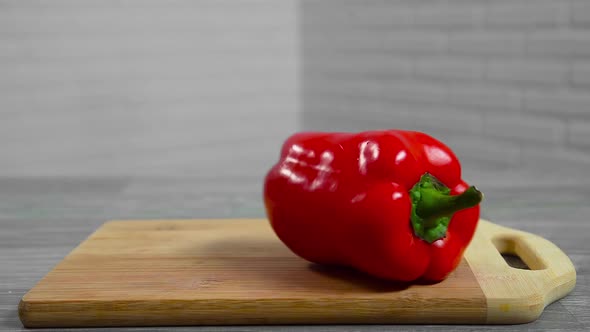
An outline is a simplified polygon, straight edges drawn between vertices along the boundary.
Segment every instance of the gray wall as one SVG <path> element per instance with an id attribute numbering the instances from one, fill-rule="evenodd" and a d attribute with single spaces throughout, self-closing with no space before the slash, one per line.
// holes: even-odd
<path id="1" fill-rule="evenodd" d="M 459 154 L 469 175 L 492 184 L 503 181 L 509 184 L 530 181 L 529 172 L 538 181 L 582 181 L 590 163 L 590 11 L 588 1 L 504 0 L 384 1 L 235 0 L 179 1 L 23 1 L 0 0 L 0 176 L 87 175 L 178 175 L 261 176 L 274 159 L 281 140 L 292 131 L 303 129 L 354 130 L 389 127 L 424 130 L 444 140 Z"/>
<path id="2" fill-rule="evenodd" d="M 303 124 L 306 129 L 335 130 L 358 130 L 393 127 L 426 131 L 444 140 L 457 152 L 466 165 L 465 170 L 472 178 L 494 185 L 500 183 L 517 185 L 521 182 L 538 181 L 552 184 L 581 181 L 590 165 L 590 1 L 503 0 L 393 1 L 379 0 L 357 1 L 315 1 L 303 0 L 300 9 L 302 57 Z"/>
<path id="3" fill-rule="evenodd" d="M 0 176 L 107 175 L 193 175 L 214 174 L 218 176 L 261 175 L 274 159 L 278 141 L 297 128 L 298 95 L 297 72 L 297 10 L 295 1 L 251 0 L 162 1 L 152 0 L 123 1 L 103 0 L 85 1 L 63 0 L 48 1 L 0 1 Z"/>

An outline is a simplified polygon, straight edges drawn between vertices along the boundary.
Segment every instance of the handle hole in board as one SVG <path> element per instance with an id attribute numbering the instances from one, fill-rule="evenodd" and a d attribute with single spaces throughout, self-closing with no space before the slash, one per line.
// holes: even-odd
<path id="1" fill-rule="evenodd" d="M 501 253 L 501 255 L 504 259 L 505 261 L 510 267 L 520 269 L 526 270 L 530 270 L 530 267 L 517 255 L 506 253 Z"/>
<path id="2" fill-rule="evenodd" d="M 526 270 L 544 270 L 546 267 L 541 258 L 536 255 L 533 249 L 527 246 L 525 242 L 518 238 L 508 237 L 497 237 L 492 240 L 494 245 L 509 267 Z"/>

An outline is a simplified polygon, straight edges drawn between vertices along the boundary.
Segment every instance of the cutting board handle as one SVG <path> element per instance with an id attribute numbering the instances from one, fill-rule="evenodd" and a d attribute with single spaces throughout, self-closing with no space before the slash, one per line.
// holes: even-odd
<path id="1" fill-rule="evenodd" d="M 546 306 L 568 294 L 574 288 L 576 281 L 576 273 L 574 265 L 569 258 L 561 249 L 551 242 L 539 236 L 495 224 L 481 219 L 475 235 L 481 238 L 477 242 L 479 246 L 494 246 L 497 250 L 486 248 L 469 248 L 466 257 L 471 265 L 478 265 L 475 270 L 479 271 L 478 280 L 485 280 L 490 282 L 480 283 L 488 301 L 488 323 L 514 322 L 514 316 L 518 311 L 518 316 L 524 317 L 525 321 L 531 321 L 539 317 Z M 511 267 L 500 254 L 510 254 L 520 257 L 530 270 Z M 478 249 L 478 253 L 486 252 L 488 257 L 480 257 L 469 260 L 469 254 L 473 258 L 473 249 Z M 518 297 L 525 300 L 514 301 L 514 293 L 521 293 Z M 528 315 L 522 316 L 522 311 L 527 311 Z"/>

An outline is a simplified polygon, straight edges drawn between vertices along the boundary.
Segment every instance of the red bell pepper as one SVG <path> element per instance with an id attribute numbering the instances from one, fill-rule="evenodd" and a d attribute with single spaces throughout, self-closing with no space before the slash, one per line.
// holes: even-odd
<path id="1" fill-rule="evenodd" d="M 460 163 L 451 149 L 436 139 L 421 132 L 398 130 L 382 130 L 352 133 L 302 132 L 292 135 L 283 144 L 279 160 L 266 175 L 264 185 L 264 200 L 269 221 L 278 238 L 294 253 L 311 262 L 334 265 L 345 265 L 380 278 L 401 281 L 425 280 L 438 281 L 445 279 L 459 264 L 464 251 L 472 239 L 479 219 L 481 192 L 461 179 Z"/>

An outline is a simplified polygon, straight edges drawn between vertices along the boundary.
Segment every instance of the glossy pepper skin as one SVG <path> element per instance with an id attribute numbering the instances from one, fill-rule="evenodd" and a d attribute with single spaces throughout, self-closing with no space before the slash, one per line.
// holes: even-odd
<path id="1" fill-rule="evenodd" d="M 433 281 L 443 280 L 456 268 L 473 236 L 479 219 L 481 193 L 462 180 L 460 164 L 455 155 L 446 145 L 425 133 L 401 130 L 381 130 L 356 133 L 300 132 L 289 137 L 283 144 L 279 160 L 266 175 L 264 183 L 264 199 L 267 215 L 274 232 L 289 249 L 299 256 L 313 263 L 348 266 L 379 278 L 400 281 L 412 281 L 418 279 Z"/>

